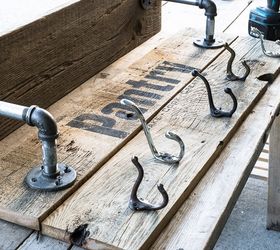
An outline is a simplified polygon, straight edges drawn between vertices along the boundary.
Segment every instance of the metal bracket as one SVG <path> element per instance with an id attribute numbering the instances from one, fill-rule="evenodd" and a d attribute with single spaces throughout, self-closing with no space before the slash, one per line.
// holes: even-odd
<path id="1" fill-rule="evenodd" d="M 237 108 L 237 100 L 230 88 L 227 88 L 223 91 L 230 96 L 233 102 L 233 106 L 231 111 L 227 112 L 220 110 L 222 109 L 217 109 L 214 104 L 211 90 L 210 85 L 206 78 L 200 74 L 197 70 L 193 70 L 192 73 L 192 75 L 196 77 L 197 76 L 202 79 L 206 87 L 207 91 L 210 109 L 210 113 L 212 117 L 217 117 L 215 118 L 224 117 L 230 117 L 233 115 Z"/>
<path id="2" fill-rule="evenodd" d="M 135 165 L 138 171 L 138 176 L 136 181 L 133 187 L 129 203 L 129 206 L 132 210 L 137 211 L 147 210 L 152 211 L 159 210 L 163 208 L 168 204 L 169 198 L 167 193 L 162 184 L 159 184 L 157 187 L 163 198 L 163 200 L 162 204 L 158 205 L 153 205 L 150 203 L 142 199 L 137 197 L 137 192 L 140 185 L 143 179 L 144 173 L 144 172 L 143 168 L 139 162 L 137 157 L 135 155 L 132 159 L 133 164 Z"/>
<path id="3" fill-rule="evenodd" d="M 280 58 L 280 53 L 269 51 L 266 50 L 264 44 L 264 39 L 263 35 L 257 28 L 253 27 L 251 29 L 251 33 L 255 36 L 259 38 L 261 43 L 261 47 L 263 52 L 266 56 L 276 58 Z M 275 43 L 277 46 L 280 45 L 280 43 L 278 39 Z"/>
<path id="4" fill-rule="evenodd" d="M 142 8 L 146 10 L 150 8 L 152 4 L 152 0 L 140 0 L 140 5 L 141 3 Z"/>
<path id="5" fill-rule="evenodd" d="M 58 131 L 56 122 L 51 114 L 47 111 L 36 106 L 27 107 L 6 102 L 0 101 L 0 115 L 8 118 L 23 121 L 32 126 L 36 126 L 38 130 L 38 137 L 42 144 L 42 165 L 34 168 L 30 170 L 25 179 L 27 184 L 30 188 L 46 191 L 54 191 L 63 189 L 73 185 L 76 178 L 76 173 L 73 168 L 57 162 L 57 149 L 56 140 L 58 137 Z"/>
<path id="6" fill-rule="evenodd" d="M 48 175 L 44 172 L 44 168 L 43 166 L 39 166 L 32 168 L 30 172 L 27 174 L 26 178 L 26 182 L 30 188 L 39 190 L 50 191 L 55 191 L 64 189 L 68 187 L 72 186 L 75 181 L 76 177 L 76 173 L 74 169 L 71 167 L 64 164 L 59 164 L 58 162 L 57 166 L 58 170 L 57 174 L 53 175 Z"/>

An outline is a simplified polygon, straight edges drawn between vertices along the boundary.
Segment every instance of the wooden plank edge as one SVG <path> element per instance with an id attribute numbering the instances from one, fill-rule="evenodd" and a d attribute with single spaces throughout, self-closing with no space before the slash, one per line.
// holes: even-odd
<path id="1" fill-rule="evenodd" d="M 9 222 L 14 223 L 18 225 L 27 227 L 31 229 L 39 231 L 40 229 L 40 223 L 39 225 L 37 217 L 25 216 L 25 218 L 19 218 L 18 213 L 17 213 L 13 211 L 9 211 L 0 207 L 0 211 L 1 217 L 6 218 L 2 220 L 4 220 Z"/>
<path id="2" fill-rule="evenodd" d="M 253 157 L 248 165 L 250 166 L 245 170 L 244 174 L 237 185 L 235 189 L 233 194 L 229 200 L 227 205 L 225 209 L 221 215 L 214 229 L 210 238 L 208 239 L 207 244 L 204 249 L 213 249 L 225 225 L 231 212 L 235 205 L 237 200 L 239 197 L 249 177 L 254 165 L 257 160 L 258 156 L 262 150 L 264 144 L 263 142 L 264 138 L 267 138 L 267 132 L 270 128 L 272 124 L 272 121 L 270 125 L 270 126 L 267 130 L 262 136 L 257 147 L 255 152 L 257 152 L 255 156 L 256 157 Z"/>
<path id="3" fill-rule="evenodd" d="M 167 225 L 175 215 L 186 200 L 191 194 L 195 188 L 199 183 L 216 160 L 230 141 L 236 132 L 240 127 L 248 116 L 252 111 L 256 104 L 261 98 L 267 90 L 267 84 L 259 93 L 248 107 L 246 111 L 241 115 L 239 119 L 231 130 L 227 135 L 223 141 L 218 145 L 216 152 L 212 155 L 201 169 L 197 175 L 192 180 L 187 188 L 180 198 L 175 202 L 172 208 L 166 216 L 162 219 L 162 223 L 158 224 L 153 233 L 149 237 L 146 241 L 141 248 L 143 250 L 148 249 L 153 244 L 155 240 L 160 234 L 163 228 L 167 226 Z M 244 184 L 245 186 L 246 180 Z"/>
<path id="4" fill-rule="evenodd" d="M 270 120 L 264 131 L 261 134 L 255 147 L 255 153 L 253 158 L 251 158 L 245 169 L 245 172 L 240 173 L 240 179 L 235 188 L 233 194 L 226 202 L 226 206 L 223 212 L 219 217 L 217 222 L 211 228 L 211 232 L 208 232 L 212 235 L 206 240 L 206 243 L 202 248 L 201 245 L 199 249 L 213 249 L 217 240 L 218 239 L 223 228 L 245 184 L 255 163 L 265 144 L 268 137 L 268 134 L 273 122 L 275 115 L 279 112 L 280 108 L 279 102 L 275 107 L 275 112 L 270 114 Z M 200 187 L 205 186 L 207 177 L 207 173 L 205 176 L 197 186 L 193 193 L 199 199 L 194 202 L 200 206 L 207 207 L 207 206 L 199 194 L 199 190 L 203 188 Z M 180 221 L 188 218 L 192 212 L 191 210 L 185 211 L 181 209 L 188 206 L 188 200 L 186 200 L 182 207 L 178 212 L 176 216 L 180 217 Z M 170 227 L 171 229 L 177 226 L 171 222 L 165 229 L 167 231 L 161 235 L 162 239 L 159 238 L 161 242 L 167 237 L 169 232 L 168 227 Z M 213 172 L 219 172 L 221 167 L 221 171 L 227 171 L 228 168 L 222 168 L 223 166 L 216 165 L 215 168 L 216 170 Z M 268 100 L 270 98 L 269 93 L 265 95 Z M 280 86 L 280 81 L 277 85 Z M 187 212 L 189 216 L 186 216 Z M 202 232 L 204 230 L 201 228 Z M 151 249 L 156 249 L 155 247 Z M 169 249 L 168 247 L 164 249 Z M 277 78 L 280 80 L 280 77 Z"/>
<path id="5" fill-rule="evenodd" d="M 267 181 L 268 179 L 268 171 L 256 169 L 254 168 L 251 173 L 250 176 L 251 177 L 253 178 L 262 180 Z"/>

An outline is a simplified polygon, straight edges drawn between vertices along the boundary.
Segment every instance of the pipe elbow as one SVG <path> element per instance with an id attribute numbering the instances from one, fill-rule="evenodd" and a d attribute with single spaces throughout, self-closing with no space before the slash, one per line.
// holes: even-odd
<path id="1" fill-rule="evenodd" d="M 210 0 L 200 0 L 199 3 L 199 8 L 204 9 L 205 9 L 205 16 L 212 17 L 213 17 L 217 16 L 217 12 L 216 3 L 215 5 L 214 1 Z"/>
<path id="2" fill-rule="evenodd" d="M 52 115 L 47 111 L 44 109 L 40 108 L 36 106 L 30 106 L 26 111 L 25 116 L 24 114 L 26 123 L 32 126 L 36 126 L 38 129 L 38 136 L 40 140 L 45 141 L 50 141 L 55 140 L 58 136 L 58 131 L 56 122 Z"/>

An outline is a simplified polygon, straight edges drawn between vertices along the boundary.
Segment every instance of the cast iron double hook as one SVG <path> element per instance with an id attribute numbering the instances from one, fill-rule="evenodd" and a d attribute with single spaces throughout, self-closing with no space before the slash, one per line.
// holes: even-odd
<path id="1" fill-rule="evenodd" d="M 163 200 L 162 204 L 157 205 L 153 205 L 150 203 L 142 199 L 137 197 L 137 192 L 140 185 L 143 179 L 144 173 L 144 172 L 143 168 L 139 162 L 137 157 L 135 155 L 132 159 L 133 164 L 135 165 L 138 170 L 138 176 L 132 190 L 130 199 L 129 204 L 130 209 L 137 211 L 147 210 L 152 211 L 159 210 L 163 208 L 168 204 L 169 198 L 167 193 L 162 184 L 159 184 L 157 187 L 163 198 Z"/>
<path id="2" fill-rule="evenodd" d="M 165 136 L 169 139 L 174 140 L 178 143 L 180 147 L 180 151 L 179 156 L 175 156 L 168 153 L 158 152 L 153 142 L 150 131 L 142 112 L 141 111 L 136 105 L 135 103 L 131 101 L 126 99 L 123 99 L 119 102 L 123 105 L 125 105 L 131 108 L 135 113 L 141 122 L 143 129 L 149 145 L 151 151 L 154 157 L 158 160 L 167 163 L 171 164 L 181 162 L 179 161 L 183 158 L 185 151 L 185 147 L 184 143 L 180 137 L 176 134 L 170 131 L 166 132 Z"/>
<path id="3" fill-rule="evenodd" d="M 232 65 L 235 58 L 235 51 L 227 44 L 229 43 L 225 43 L 224 46 L 224 48 L 230 52 L 231 56 L 228 62 L 227 67 L 227 79 L 231 81 L 235 81 L 239 80 L 244 82 L 250 73 L 250 68 L 244 60 L 242 61 L 241 62 L 245 69 L 245 71 L 244 76 L 240 77 L 235 75 L 232 70 Z"/>
<path id="4" fill-rule="evenodd" d="M 237 108 L 237 100 L 232 91 L 230 88 L 225 88 L 224 92 L 230 96 L 233 102 L 233 107 L 231 111 L 227 112 L 220 110 L 222 109 L 217 109 L 214 104 L 211 90 L 209 82 L 207 81 L 205 77 L 200 74 L 197 70 L 193 70 L 192 73 L 192 75 L 196 77 L 196 76 L 200 77 L 203 81 L 206 87 L 207 91 L 210 109 L 211 116 L 216 117 L 230 117 L 233 115 Z"/>
<path id="5" fill-rule="evenodd" d="M 273 52 L 271 51 L 267 51 L 264 46 L 264 40 L 263 35 L 257 28 L 253 27 L 251 30 L 252 33 L 260 38 L 261 43 L 261 47 L 263 52 L 266 56 L 276 58 L 280 58 L 280 53 Z M 280 45 L 280 41 L 278 40 L 276 41 L 275 42 L 276 45 Z"/>

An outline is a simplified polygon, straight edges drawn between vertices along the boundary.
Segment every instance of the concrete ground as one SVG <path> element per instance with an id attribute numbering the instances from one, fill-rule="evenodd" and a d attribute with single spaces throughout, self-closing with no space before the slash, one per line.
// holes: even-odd
<path id="1" fill-rule="evenodd" d="M 244 250 L 262 250 L 266 249 L 273 250 L 280 250 L 280 232 L 270 231 L 266 230 L 266 220 L 267 198 L 267 181 L 257 179 L 250 177 L 239 198 L 227 222 L 221 235 L 216 244 L 214 250 L 229 250 L 233 249 Z"/>

